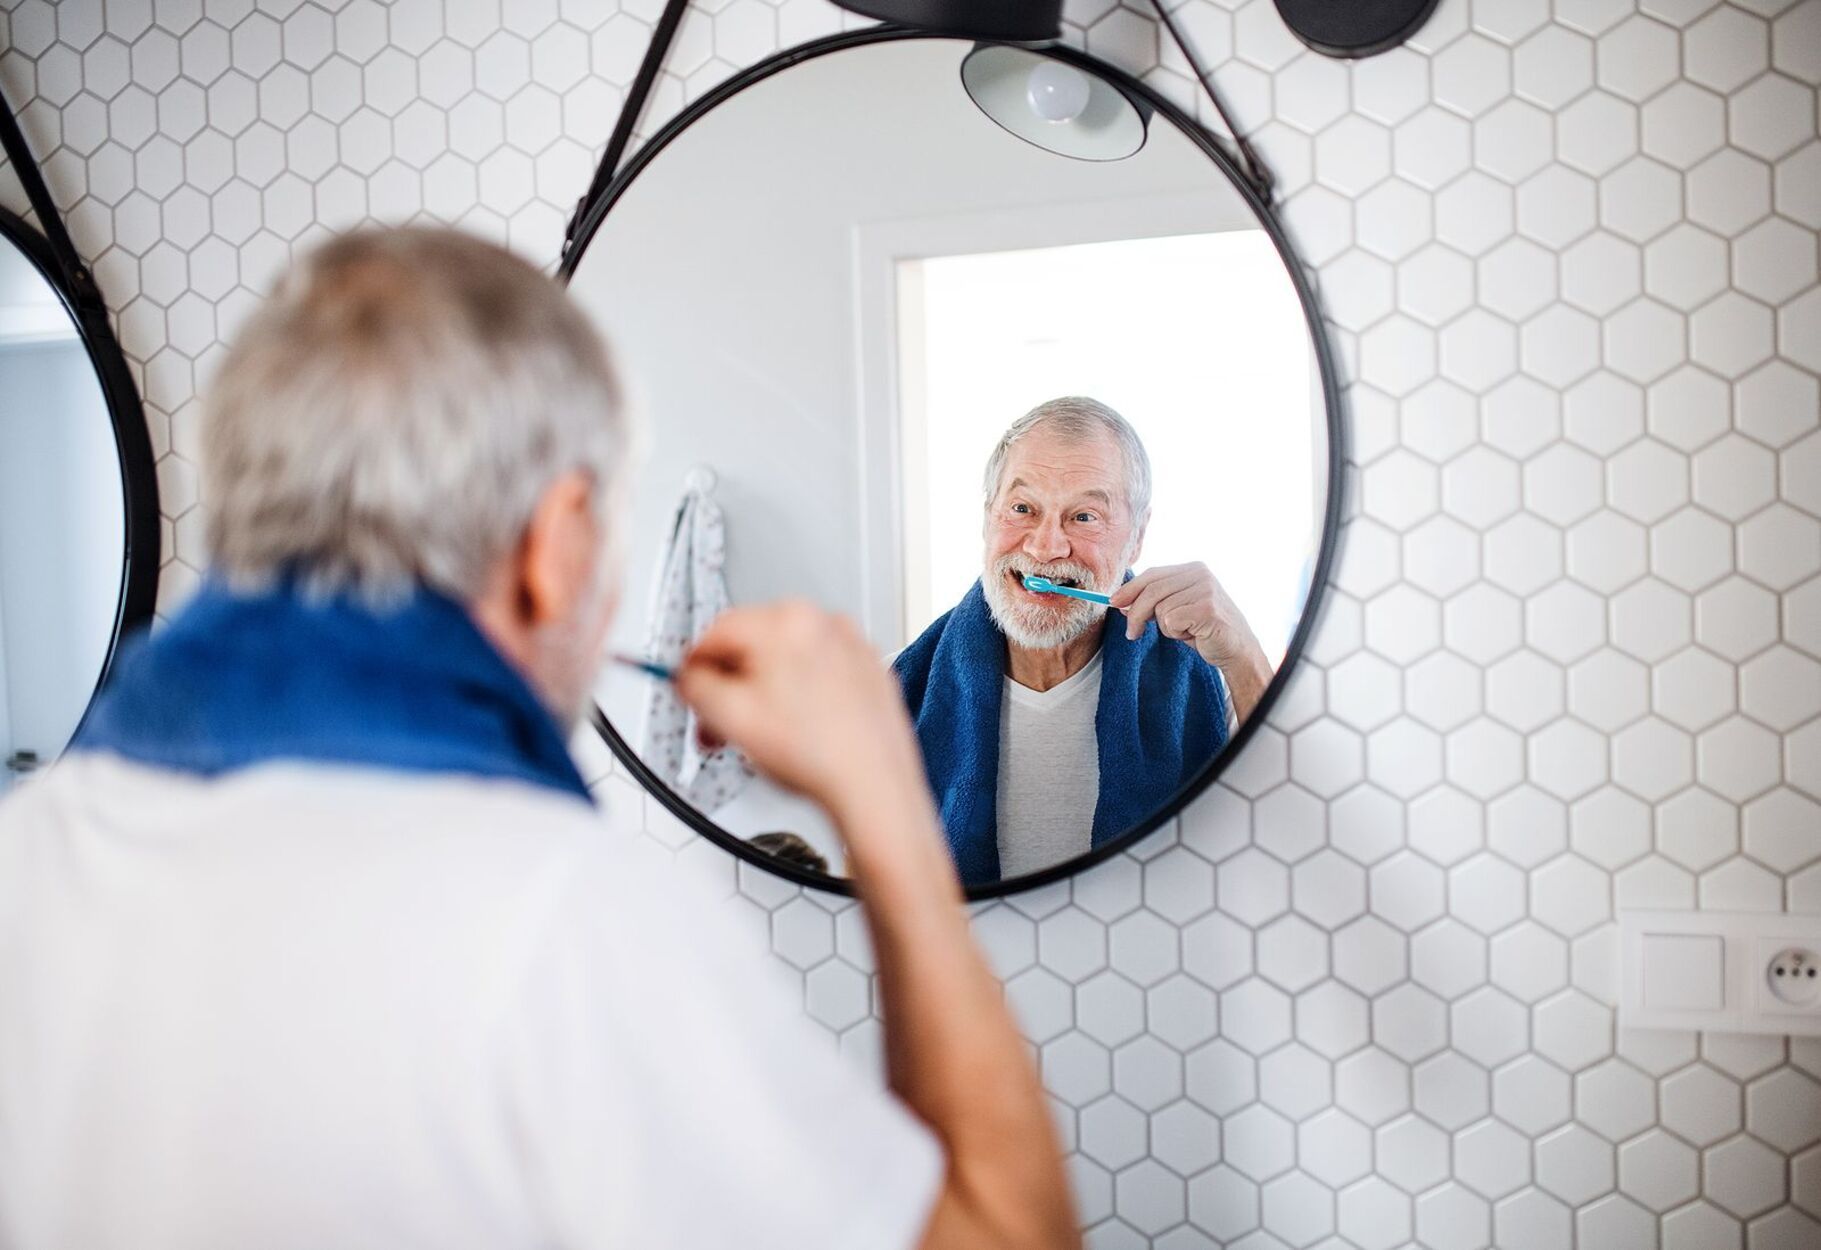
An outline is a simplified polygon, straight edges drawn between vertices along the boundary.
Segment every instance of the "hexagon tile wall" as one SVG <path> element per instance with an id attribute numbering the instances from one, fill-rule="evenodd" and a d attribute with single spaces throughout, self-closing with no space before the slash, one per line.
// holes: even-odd
<path id="1" fill-rule="evenodd" d="M 1821 1044 L 1614 1029 L 1614 906 L 1821 910 L 1821 293 L 1820 1 L 1448 0 L 1411 46 L 1354 66 L 1314 57 L 1287 35 L 1269 0 L 1183 0 L 1182 20 L 1282 179 L 1287 218 L 1319 279 L 1351 383 L 1355 504 L 1332 601 L 1292 695 L 1224 783 L 1137 851 L 1075 881 L 980 908 L 976 921 L 1042 1060 L 1095 1247 L 1630 1248 L 1821 1247 Z M 0 0 L 0 76 L 114 308 L 149 401 L 167 519 L 166 606 L 192 586 L 199 557 L 193 392 L 232 329 L 294 249 L 358 220 L 426 217 L 486 231 L 548 263 L 644 45 L 659 0 L 318 0 Z M 749 873 L 666 818 L 590 752 L 620 811 L 643 811 L 653 849 L 699 869 L 802 985 L 805 1008 L 851 1051 L 875 1046 L 863 935 L 852 905 Z M 741 64 L 844 20 L 820 0 L 721 0 L 687 21 L 654 112 L 661 117 Z M 1140 6 L 1075 0 L 1069 35 L 1187 101 L 1191 82 Z"/>

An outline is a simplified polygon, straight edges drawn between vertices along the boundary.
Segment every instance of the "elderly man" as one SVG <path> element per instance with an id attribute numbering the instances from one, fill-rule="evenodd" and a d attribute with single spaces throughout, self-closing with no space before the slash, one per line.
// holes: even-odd
<path id="1" fill-rule="evenodd" d="M 213 572 L 164 630 L 127 648 L 69 757 L 0 806 L 0 1246 L 166 1249 L 209 1247 L 1045 1247 L 1077 1243 L 1057 1145 L 1033 1066 L 971 937 L 896 687 L 853 628 L 804 605 L 728 614 L 683 662 L 681 697 L 764 770 L 823 805 L 843 834 L 876 952 L 892 1093 L 851 1072 L 764 969 L 749 966 L 720 912 L 670 884 L 629 830 L 602 823 L 563 745 L 595 673 L 617 592 L 626 433 L 605 349 L 557 285 L 491 245 L 446 231 L 360 233 L 324 246 L 254 318 L 220 368 L 206 413 L 204 472 Z"/>
<path id="2" fill-rule="evenodd" d="M 985 572 L 966 597 L 894 659 L 953 854 L 964 880 L 973 885 L 1027 875 L 1085 853 L 1150 816 L 1203 766 L 1255 706 L 1273 671 L 1243 616 L 1206 566 L 1160 566 L 1132 576 L 1150 516 L 1151 470 L 1142 441 L 1120 414 L 1092 399 L 1070 397 L 1043 403 L 1011 425 L 989 459 L 985 475 Z M 1110 595 L 1112 610 L 1079 599 L 1026 589 L 1025 577 Z"/>

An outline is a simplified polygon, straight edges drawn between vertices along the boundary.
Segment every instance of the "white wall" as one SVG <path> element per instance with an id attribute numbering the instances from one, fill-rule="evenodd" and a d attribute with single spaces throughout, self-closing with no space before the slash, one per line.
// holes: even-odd
<path id="1" fill-rule="evenodd" d="M 1413 46 L 1352 66 L 1306 53 L 1265 0 L 1186 0 L 1175 9 L 1279 179 L 1291 233 L 1318 271 L 1347 376 L 1358 490 L 1331 602 L 1291 696 L 1222 784 L 1135 852 L 1062 885 L 979 908 L 976 922 L 1042 1060 L 1096 1247 L 1560 1247 L 1770 1250 L 1821 1243 L 1821 1047 L 1811 1041 L 1623 1031 L 1613 1020 L 1612 908 L 1648 904 L 1819 911 L 1821 501 L 1815 497 L 1821 293 L 1815 270 L 1821 203 L 1816 2 L 1445 0 Z M 194 384 L 292 246 L 364 217 L 460 220 L 549 261 L 640 54 L 651 3 L 483 3 L 309 4 L 166 6 L 8 0 L 0 19 L 0 75 L 101 278 L 148 391 L 173 555 L 162 584 L 167 609 L 197 580 Z M 850 1052 L 875 1052 L 867 950 L 852 906 L 745 869 L 668 818 L 591 751 L 586 762 L 615 814 L 724 892 L 728 908 L 803 986 L 805 1012 Z M 732 0 L 688 20 L 661 97 L 665 108 L 771 50 L 839 23 L 821 0 Z M 1194 84 L 1138 7 L 1070 0 L 1071 36 L 1190 103 Z M 702 207 L 705 241 L 742 225 L 751 196 L 735 188 Z"/>

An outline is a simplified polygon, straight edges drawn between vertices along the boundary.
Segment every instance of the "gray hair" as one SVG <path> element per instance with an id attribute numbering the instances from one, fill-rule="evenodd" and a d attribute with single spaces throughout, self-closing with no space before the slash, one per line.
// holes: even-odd
<path id="1" fill-rule="evenodd" d="M 1152 476 L 1149 458 L 1141 439 L 1130 423 L 1112 408 L 1092 398 L 1075 396 L 1052 399 L 1036 406 L 1011 424 L 987 460 L 983 483 L 985 505 L 990 507 L 997 493 L 1009 451 L 1016 442 L 1038 428 L 1049 428 L 1072 440 L 1084 440 L 1103 434 L 1110 435 L 1121 451 L 1125 470 L 1126 501 L 1134 519 L 1141 519 L 1149 512 L 1152 490 Z"/>
<path id="2" fill-rule="evenodd" d="M 237 338 L 205 400 L 202 461 L 208 549 L 216 568 L 233 580 L 258 583 L 288 570 L 316 591 L 347 590 L 381 603 L 404 595 L 415 581 L 470 601 L 520 538 L 542 494 L 560 474 L 579 469 L 593 476 L 596 513 L 605 523 L 629 439 L 621 389 L 603 341 L 559 286 L 528 263 L 483 240 L 448 229 L 360 230 L 329 242 L 298 264 Z"/>

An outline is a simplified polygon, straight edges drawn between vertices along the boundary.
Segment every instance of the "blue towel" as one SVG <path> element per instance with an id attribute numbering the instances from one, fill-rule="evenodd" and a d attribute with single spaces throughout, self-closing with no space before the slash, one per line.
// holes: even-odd
<path id="1" fill-rule="evenodd" d="M 207 777 L 274 760 L 314 761 L 519 780 L 592 801 L 553 718 L 522 677 L 500 655 L 457 602 L 421 587 L 392 611 L 377 612 L 348 596 L 306 597 L 288 579 L 261 593 L 242 594 L 210 579 L 165 630 L 129 639 L 71 749 L 111 752 L 142 763 Z"/>
<path id="2" fill-rule="evenodd" d="M 1199 772 L 1227 740 L 1227 696 L 1216 670 L 1185 643 L 1163 638 L 1152 621 L 1136 641 L 1126 640 L 1123 617 L 1109 610 L 1102 634 L 1102 665 L 1096 726 L 1101 784 L 1090 837 L 1097 848 L 1144 821 Z M 972 886 L 999 881 L 996 810 L 1002 684 L 1006 668 L 1006 641 L 991 616 L 978 580 L 959 605 L 937 620 L 894 660 L 953 855 L 963 881 Z"/>

